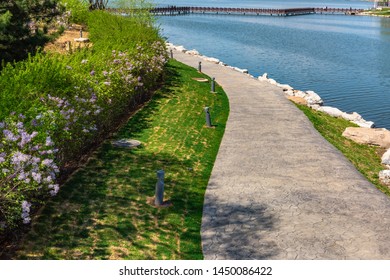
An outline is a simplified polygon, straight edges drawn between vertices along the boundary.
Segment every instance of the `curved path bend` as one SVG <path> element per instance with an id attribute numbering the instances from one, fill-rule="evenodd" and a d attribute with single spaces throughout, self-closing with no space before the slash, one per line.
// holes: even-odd
<path id="1" fill-rule="evenodd" d="M 212 77 L 223 87 L 230 101 L 230 113 L 225 132 L 205 195 L 201 233 L 204 259 L 329 259 L 390 259 L 390 199 L 365 179 L 345 157 L 316 131 L 305 115 L 285 98 L 281 89 L 266 82 L 262 82 L 228 68 L 202 60 L 202 72 Z M 174 51 L 174 57 L 179 61 L 196 68 L 201 58 Z"/>

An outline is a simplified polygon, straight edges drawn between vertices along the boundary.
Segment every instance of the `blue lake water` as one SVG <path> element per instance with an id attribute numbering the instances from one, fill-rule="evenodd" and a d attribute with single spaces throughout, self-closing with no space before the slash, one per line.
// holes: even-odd
<path id="1" fill-rule="evenodd" d="M 183 45 L 188 49 L 196 49 L 205 55 L 219 58 L 227 64 L 247 69 L 253 76 L 259 76 L 266 72 L 280 83 L 287 83 L 299 90 L 314 90 L 324 99 L 325 105 L 337 107 L 344 111 L 350 112 L 355 111 L 361 114 L 365 119 L 374 121 L 377 127 L 390 127 L 390 19 L 364 16 L 326 15 L 311 15 L 288 17 L 225 15 L 187 15 L 159 17 L 158 21 L 163 35 L 171 42 L 177 45 Z M 319 1 L 303 1 L 289 0 L 283 1 L 261 0 L 246 0 L 242 1 L 222 0 L 200 1 L 183 0 L 179 1 L 159 0 L 158 5 L 238 7 L 278 8 L 287 7 L 319 7 L 368 8 L 373 6 L 372 2 L 335 0 Z"/>

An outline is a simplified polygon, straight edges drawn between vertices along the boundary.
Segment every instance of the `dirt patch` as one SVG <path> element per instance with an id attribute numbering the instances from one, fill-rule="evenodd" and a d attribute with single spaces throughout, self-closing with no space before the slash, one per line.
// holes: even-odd
<path id="1" fill-rule="evenodd" d="M 88 47 L 92 46 L 91 42 L 83 43 L 85 42 L 76 42 L 75 39 L 80 38 L 80 30 L 82 30 L 82 38 L 89 38 L 89 33 L 83 29 L 81 25 L 71 25 L 60 37 L 53 42 L 49 43 L 44 47 L 44 51 L 49 52 L 53 52 L 65 54 L 71 52 L 76 49 Z"/>

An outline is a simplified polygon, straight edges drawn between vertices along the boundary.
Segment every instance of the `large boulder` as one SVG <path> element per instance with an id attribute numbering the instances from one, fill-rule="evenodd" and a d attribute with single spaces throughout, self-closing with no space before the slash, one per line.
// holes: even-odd
<path id="1" fill-rule="evenodd" d="M 287 96 L 287 98 L 297 104 L 306 105 L 307 105 L 307 101 L 303 98 L 295 96 Z"/>
<path id="2" fill-rule="evenodd" d="M 305 94 L 307 93 L 299 90 L 294 90 L 293 93 L 294 91 L 294 96 L 295 96 L 303 98 L 307 99 L 306 98 L 307 94 Z"/>
<path id="3" fill-rule="evenodd" d="M 382 155 L 381 160 L 382 164 L 389 165 L 390 167 L 390 149 L 389 149 Z"/>
<path id="4" fill-rule="evenodd" d="M 289 86 L 291 85 L 285 84 L 278 84 L 279 87 L 283 89 L 283 91 L 286 91 L 284 92 L 289 91 L 293 91 L 293 87 Z"/>
<path id="5" fill-rule="evenodd" d="M 342 135 L 347 138 L 357 143 L 362 144 L 366 144 L 370 145 L 379 146 L 387 149 L 390 148 L 390 131 L 384 128 L 375 128 L 353 127 L 347 127 Z"/>
<path id="6" fill-rule="evenodd" d="M 319 95 L 313 91 L 306 91 L 306 95 L 305 99 L 306 99 L 309 105 L 315 105 L 313 104 L 322 105 L 323 103 L 323 101 Z"/>
<path id="7" fill-rule="evenodd" d="M 351 113 L 345 113 L 345 112 L 340 116 L 344 119 L 350 121 L 358 121 L 362 120 L 362 116 L 359 114 L 355 112 Z"/>
<path id="8" fill-rule="evenodd" d="M 365 128 L 373 128 L 375 127 L 375 123 L 371 121 L 367 121 L 363 119 L 355 121 L 351 121 L 356 124 L 360 127 Z"/>
<path id="9" fill-rule="evenodd" d="M 390 170 L 383 170 L 379 172 L 379 178 L 381 182 L 387 185 L 390 185 Z"/>
<path id="10" fill-rule="evenodd" d="M 318 108 L 318 111 L 322 112 L 334 117 L 341 117 L 343 113 L 342 111 L 337 108 L 328 106 L 323 106 Z"/>

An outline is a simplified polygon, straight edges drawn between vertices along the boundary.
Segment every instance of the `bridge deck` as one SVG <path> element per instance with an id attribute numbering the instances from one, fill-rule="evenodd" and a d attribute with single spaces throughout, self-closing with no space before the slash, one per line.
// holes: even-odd
<path id="1" fill-rule="evenodd" d="M 357 14 L 363 11 L 362 9 L 358 9 L 328 8 L 300 8 L 278 9 L 247 8 L 232 8 L 210 7 L 184 7 L 171 6 L 167 7 L 153 8 L 150 12 L 157 15 L 170 15 L 199 14 L 230 14 L 253 15 L 271 15 L 284 16 L 303 15 L 319 13 L 324 14 L 347 14 L 352 15 Z"/>

